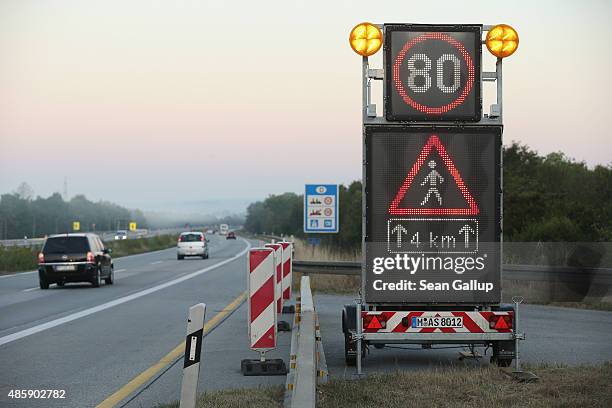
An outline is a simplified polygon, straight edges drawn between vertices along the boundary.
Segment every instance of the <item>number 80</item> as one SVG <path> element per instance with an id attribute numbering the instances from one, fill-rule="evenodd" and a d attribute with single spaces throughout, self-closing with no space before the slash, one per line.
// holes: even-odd
<path id="1" fill-rule="evenodd" d="M 444 93 L 452 93 L 457 91 L 460 86 L 460 61 L 457 56 L 450 54 L 443 54 L 436 62 L 436 86 Z M 409 72 L 408 81 L 408 87 L 416 93 L 423 93 L 429 90 L 432 81 L 430 73 L 432 65 L 431 59 L 426 54 L 418 53 L 410 57 L 407 62 Z M 454 80 L 452 85 L 448 86 L 443 83 L 443 64 L 448 61 L 453 62 Z M 423 61 L 425 65 L 424 68 L 419 69 L 415 67 L 415 61 Z M 425 81 L 423 85 L 417 85 L 414 79 L 418 77 L 423 77 Z"/>

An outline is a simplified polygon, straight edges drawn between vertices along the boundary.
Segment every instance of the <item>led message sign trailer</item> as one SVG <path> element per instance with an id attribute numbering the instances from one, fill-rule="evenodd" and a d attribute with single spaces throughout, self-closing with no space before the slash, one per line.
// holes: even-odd
<path id="1" fill-rule="evenodd" d="M 365 197 L 366 201 L 365 267 L 364 292 L 366 302 L 379 303 L 431 303 L 435 302 L 492 303 L 500 301 L 501 169 L 501 126 L 411 126 L 367 125 L 365 129 L 366 171 Z"/>
<path id="2" fill-rule="evenodd" d="M 385 70 L 386 92 L 385 107 L 387 121 L 480 121 L 482 111 L 481 88 L 481 41 L 482 25 L 447 26 L 405 25 L 385 25 Z"/>

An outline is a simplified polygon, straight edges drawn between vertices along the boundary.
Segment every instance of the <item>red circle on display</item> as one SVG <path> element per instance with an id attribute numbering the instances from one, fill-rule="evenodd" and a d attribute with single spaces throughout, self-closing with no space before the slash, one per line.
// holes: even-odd
<path id="1" fill-rule="evenodd" d="M 463 103 L 473 87 L 475 76 L 473 60 L 463 45 L 457 40 L 446 34 L 438 32 L 430 32 L 419 36 L 407 42 L 399 53 L 393 65 L 393 79 L 396 89 L 404 101 L 418 111 L 428 114 L 441 114 L 446 113 Z M 455 47 L 459 51 L 467 65 L 468 69 L 468 80 L 461 94 L 453 101 L 445 105 L 438 107 L 432 107 L 423 105 L 413 100 L 407 93 L 399 77 L 399 68 L 405 56 L 412 46 L 427 40 L 439 40 L 444 41 Z"/>
<path id="2" fill-rule="evenodd" d="M 331 205 L 332 203 L 332 198 L 328 197 L 327 196 L 324 200 L 325 204 L 327 205 Z"/>
<path id="3" fill-rule="evenodd" d="M 332 214 L 332 210 L 328 208 L 327 207 L 324 211 L 324 215 L 327 216 L 331 216 Z"/>

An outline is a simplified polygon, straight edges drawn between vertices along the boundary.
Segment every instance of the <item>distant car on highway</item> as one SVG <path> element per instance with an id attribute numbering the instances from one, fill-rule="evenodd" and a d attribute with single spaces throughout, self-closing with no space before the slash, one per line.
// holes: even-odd
<path id="1" fill-rule="evenodd" d="M 123 240 L 127 239 L 128 235 L 128 234 L 126 230 L 118 230 L 115 234 L 114 240 Z"/>
<path id="2" fill-rule="evenodd" d="M 99 287 L 103 278 L 106 284 L 114 284 L 113 262 L 110 249 L 106 249 L 98 235 L 90 233 L 73 233 L 69 234 L 52 235 L 47 238 L 38 257 L 39 284 L 41 289 L 48 289 L 50 284 L 54 283 L 61 287 L 68 282 L 91 282 L 94 287 Z"/>
<path id="3" fill-rule="evenodd" d="M 226 240 L 233 239 L 235 240 L 236 238 L 235 232 L 231 231 L 227 233 Z"/>
<path id="4" fill-rule="evenodd" d="M 184 232 L 179 235 L 177 246 L 177 259 L 182 260 L 186 256 L 199 256 L 207 260 L 209 256 L 208 241 L 202 232 Z"/>

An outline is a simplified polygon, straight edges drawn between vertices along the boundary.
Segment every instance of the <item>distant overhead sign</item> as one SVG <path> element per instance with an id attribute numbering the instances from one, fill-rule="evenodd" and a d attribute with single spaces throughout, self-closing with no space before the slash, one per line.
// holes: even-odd
<path id="1" fill-rule="evenodd" d="M 304 202 L 304 233 L 337 233 L 339 230 L 339 202 L 338 185 L 322 184 L 307 184 L 305 187 Z"/>
<path id="2" fill-rule="evenodd" d="M 412 121 L 434 121 L 447 120 L 478 121 L 481 117 L 481 45 L 482 25 L 463 25 L 443 26 L 391 24 L 385 26 L 386 113 L 387 120 Z"/>

